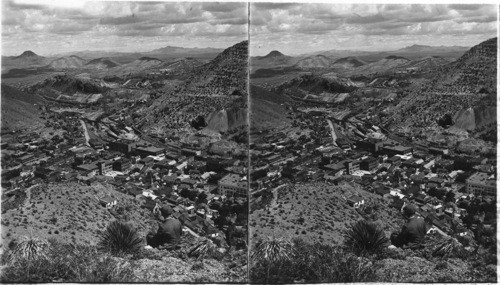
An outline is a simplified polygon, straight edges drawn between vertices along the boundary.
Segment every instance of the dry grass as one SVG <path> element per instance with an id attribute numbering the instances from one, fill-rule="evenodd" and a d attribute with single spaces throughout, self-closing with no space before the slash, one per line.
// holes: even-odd
<path id="1" fill-rule="evenodd" d="M 40 238 L 53 238 L 60 241 L 87 244 L 95 244 L 100 234 L 106 227 L 110 220 L 116 219 L 111 212 L 99 204 L 95 196 L 112 195 L 118 200 L 118 206 L 128 207 L 127 215 L 129 220 L 134 222 L 134 225 L 139 231 L 142 238 L 151 227 L 150 214 L 145 210 L 140 208 L 138 201 L 128 195 L 116 191 L 112 185 L 94 184 L 90 186 L 85 186 L 74 183 L 44 185 L 33 189 L 31 195 L 31 199 L 22 206 L 8 211 L 2 215 L 2 240 L 6 243 L 17 237 L 34 235 Z"/>
<path id="2" fill-rule="evenodd" d="M 401 219 L 400 215 L 393 209 L 384 204 L 379 196 L 348 185 L 336 186 L 318 182 L 314 183 L 302 184 L 284 188 L 275 204 L 266 209 L 256 210 L 250 214 L 250 236 L 252 241 L 270 236 L 293 238 L 299 238 L 309 243 L 319 242 L 325 244 L 342 244 L 343 240 L 342 233 L 349 228 L 350 224 L 359 220 L 363 217 L 342 198 L 350 193 L 358 193 L 365 199 L 365 203 L 376 203 L 382 206 L 377 213 L 378 219 L 384 221 L 384 231 L 388 236 L 392 230 L 396 230 Z"/>

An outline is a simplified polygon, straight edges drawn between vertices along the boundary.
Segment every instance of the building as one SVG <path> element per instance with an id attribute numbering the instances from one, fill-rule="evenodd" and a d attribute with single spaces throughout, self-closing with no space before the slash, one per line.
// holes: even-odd
<path id="1" fill-rule="evenodd" d="M 112 165 L 112 169 L 116 171 L 124 172 L 130 169 L 132 164 L 131 165 L 131 161 L 127 159 L 121 158 L 121 159 L 114 161 Z"/>
<path id="2" fill-rule="evenodd" d="M 241 176 L 234 174 L 228 174 L 220 179 L 218 183 L 219 189 L 219 195 L 231 196 L 242 197 L 247 197 L 248 193 L 248 185 L 247 181 L 242 181 Z"/>
<path id="3" fill-rule="evenodd" d="M 351 146 L 349 140 L 345 138 L 341 137 L 336 140 L 337 145 L 341 148 L 344 149 L 350 149 Z"/>
<path id="4" fill-rule="evenodd" d="M 98 198 L 100 204 L 108 209 L 109 209 L 116 205 L 117 204 L 117 200 L 116 199 L 111 197 L 112 196 L 106 196 Z"/>
<path id="5" fill-rule="evenodd" d="M 368 139 L 356 141 L 356 148 L 359 149 L 368 151 L 372 153 L 374 153 L 378 152 L 381 148 L 383 144 L 381 141 L 375 139 L 369 138 Z"/>
<path id="6" fill-rule="evenodd" d="M 379 164 L 376 158 L 372 157 L 369 157 L 361 161 L 360 165 L 360 169 L 362 170 L 371 171 L 376 168 L 377 168 Z"/>
<path id="7" fill-rule="evenodd" d="M 401 155 L 405 154 L 410 153 L 413 151 L 413 148 L 400 145 L 392 144 L 387 144 L 382 148 L 382 152 L 389 155 L 394 155 L 398 154 Z"/>
<path id="8" fill-rule="evenodd" d="M 99 175 L 104 175 L 109 172 L 113 171 L 113 161 L 109 160 L 102 160 L 97 162 L 98 172 L 99 170 Z"/>
<path id="9" fill-rule="evenodd" d="M 356 196 L 352 196 L 347 199 L 347 202 L 351 207 L 358 208 L 365 203 L 364 199 L 360 197 Z"/>
<path id="10" fill-rule="evenodd" d="M 98 170 L 99 168 L 97 164 L 95 163 L 89 163 L 91 164 L 85 164 L 79 165 L 75 168 L 78 170 L 81 171 L 86 175 L 90 175 L 88 174 L 94 173 L 95 174 Z"/>
<path id="11" fill-rule="evenodd" d="M 108 144 L 110 150 L 118 151 L 123 153 L 127 154 L 131 153 L 134 146 L 134 143 L 130 141 L 124 140 L 118 140 L 114 141 L 110 141 Z"/>
<path id="12" fill-rule="evenodd" d="M 159 148 L 152 146 L 148 146 L 150 147 L 138 147 L 134 150 L 142 157 L 151 155 L 152 156 L 156 156 L 160 155 L 164 153 L 164 148 Z"/>
<path id="13" fill-rule="evenodd" d="M 496 180 L 494 177 L 482 172 L 477 172 L 469 177 L 466 181 L 466 189 L 469 194 L 479 195 L 496 196 Z"/>
<path id="14" fill-rule="evenodd" d="M 352 161 L 347 161 L 345 162 L 346 172 L 347 174 L 351 174 L 355 172 L 356 171 L 360 170 L 360 161 L 358 160 L 350 160 Z"/>

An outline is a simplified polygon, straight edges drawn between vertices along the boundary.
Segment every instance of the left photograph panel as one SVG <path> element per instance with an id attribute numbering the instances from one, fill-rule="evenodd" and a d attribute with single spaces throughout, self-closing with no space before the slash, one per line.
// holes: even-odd
<path id="1" fill-rule="evenodd" d="M 248 123 L 247 119 L 248 19 L 248 3 L 182 2 L 63 1 L 2 1 L 1 73 L 1 266 L 0 281 L 5 282 L 106 282 L 247 283 L 248 201 Z"/>

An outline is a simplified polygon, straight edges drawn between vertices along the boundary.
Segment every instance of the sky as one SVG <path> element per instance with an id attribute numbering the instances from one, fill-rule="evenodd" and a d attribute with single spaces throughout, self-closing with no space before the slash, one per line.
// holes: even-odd
<path id="1" fill-rule="evenodd" d="M 40 55 L 50 55 L 75 51 L 96 50 L 131 52 L 148 51 L 165 46 L 226 48 L 248 38 L 248 10 L 247 3 L 185 2 L 147 2 L 60 0 L 2 0 L 2 55 L 12 56 L 21 54 L 24 50 L 30 50 Z"/>
<path id="2" fill-rule="evenodd" d="M 497 5 L 447 4 L 421 5 L 383 4 L 379 5 L 367 4 L 324 4 L 302 3 L 251 3 L 250 8 L 250 52 L 251 56 L 264 55 L 273 50 L 277 50 L 287 55 L 297 55 L 316 51 L 333 50 L 362 50 L 371 51 L 394 50 L 415 44 L 437 46 L 462 46 L 471 47 L 487 39 L 497 36 Z"/>

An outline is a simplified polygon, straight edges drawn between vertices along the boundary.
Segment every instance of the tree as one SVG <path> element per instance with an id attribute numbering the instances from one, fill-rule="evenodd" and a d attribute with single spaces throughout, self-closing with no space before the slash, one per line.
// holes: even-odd
<path id="1" fill-rule="evenodd" d="M 205 192 L 201 192 L 198 194 L 197 201 L 199 203 L 207 203 L 207 194 Z"/>
<path id="2" fill-rule="evenodd" d="M 450 202 L 454 203 L 455 201 L 455 196 L 454 192 L 450 191 L 448 191 L 445 196 L 445 200 L 444 201 L 445 203 Z"/>

